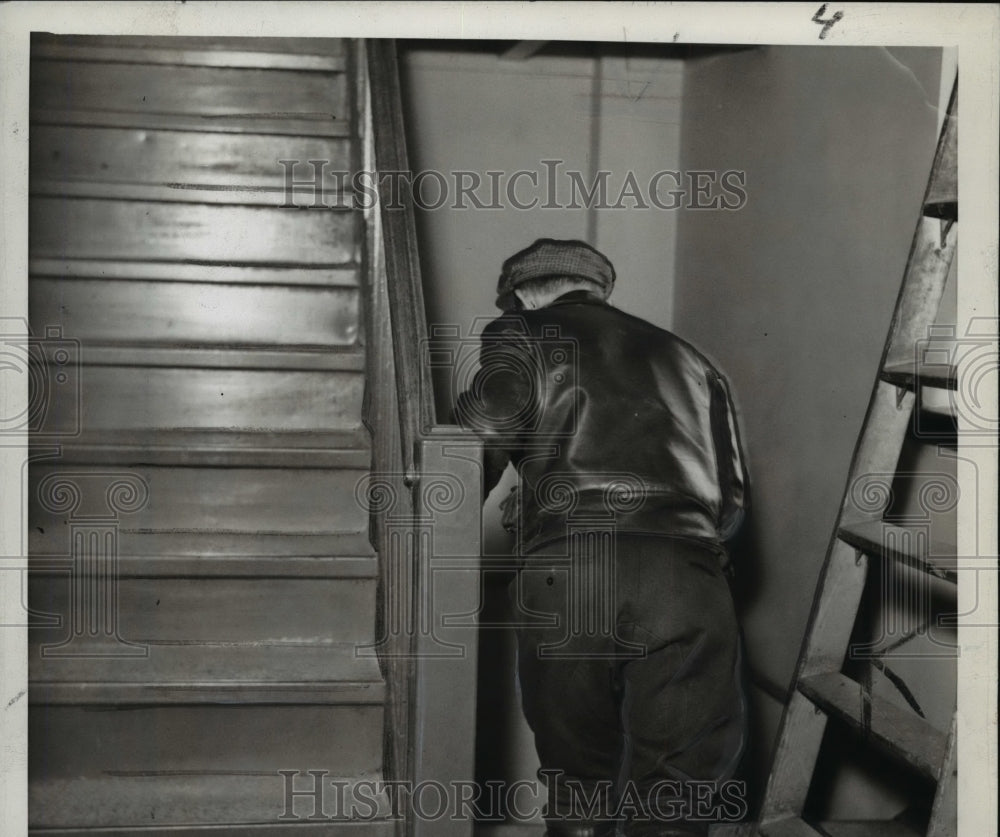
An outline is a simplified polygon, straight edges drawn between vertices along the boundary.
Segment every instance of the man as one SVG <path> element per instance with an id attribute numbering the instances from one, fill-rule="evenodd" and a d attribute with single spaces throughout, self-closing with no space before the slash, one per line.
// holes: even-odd
<path id="1" fill-rule="evenodd" d="M 523 565 L 510 590 L 527 621 L 518 627 L 518 671 L 523 711 L 532 729 L 548 793 L 547 834 L 580 837 L 614 834 L 619 823 L 629 835 L 705 835 L 709 822 L 743 808 L 721 785 L 732 777 L 744 748 L 746 719 L 740 669 L 739 633 L 726 576 L 726 540 L 736 532 L 746 509 L 747 484 L 733 408 L 725 379 L 702 354 L 674 335 L 607 304 L 616 276 L 607 258 L 584 242 L 541 239 L 503 263 L 496 305 L 505 313 L 487 326 L 482 336 L 479 372 L 456 403 L 455 418 L 485 440 L 485 493 L 494 488 L 509 460 L 519 471 L 519 488 L 505 502 L 505 522 L 517 530 Z"/>

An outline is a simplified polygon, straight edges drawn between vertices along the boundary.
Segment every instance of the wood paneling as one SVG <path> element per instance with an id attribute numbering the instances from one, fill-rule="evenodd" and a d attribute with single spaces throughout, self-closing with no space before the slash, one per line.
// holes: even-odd
<path id="1" fill-rule="evenodd" d="M 482 521 L 481 512 L 482 448 L 472 433 L 465 434 L 468 442 L 448 441 L 446 432 L 442 440 L 422 439 L 419 460 L 423 466 L 414 509 L 420 520 L 433 519 L 433 535 L 420 547 L 415 575 L 418 624 L 434 625 L 433 632 L 418 631 L 415 640 L 414 743 L 412 759 L 415 783 L 434 781 L 449 784 L 475 774 L 476 701 L 459 698 L 477 694 L 478 632 L 474 622 L 458 619 L 449 622 L 447 614 L 475 614 L 480 612 L 483 578 L 480 567 Z M 432 823 L 417 817 L 413 825 L 413 837 L 469 837 L 472 823 L 456 821 Z"/>
<path id="2" fill-rule="evenodd" d="M 348 532 L 364 531 L 368 524 L 367 510 L 355 498 L 355 487 L 366 472 L 346 470 L 171 467 L 139 466 L 129 470 L 141 476 L 148 487 L 148 501 L 142 509 L 121 516 L 121 527 L 133 530 L 169 532 L 174 530 L 253 533 Z M 70 468 L 39 463 L 29 475 L 29 525 L 52 533 L 58 552 L 69 552 L 68 514 L 48 511 L 39 504 L 37 494 L 38 485 L 47 475 L 56 473 L 77 484 L 86 506 L 81 506 L 81 515 L 93 504 L 92 514 L 108 514 L 102 505 L 103 489 L 98 481 L 90 481 L 89 476 L 102 474 L 102 468 Z"/>
<path id="3" fill-rule="evenodd" d="M 293 179 L 313 183 L 318 172 L 324 173 L 323 189 L 332 194 L 351 181 L 351 143 L 347 139 L 304 137 L 291 140 L 286 137 L 181 131 L 40 125 L 32 129 L 30 151 L 32 189 L 36 191 L 38 180 L 79 180 L 137 184 L 199 185 L 236 188 L 265 187 L 284 189 L 289 170 Z M 282 165 L 279 160 L 299 160 L 299 165 Z M 325 165 L 309 166 L 307 160 L 325 161 Z"/>
<path id="4" fill-rule="evenodd" d="M 65 333 L 85 342 L 144 341 L 155 335 L 158 342 L 200 344 L 246 344 L 347 346 L 354 344 L 358 336 L 358 295 L 355 289 L 288 288 L 194 283 L 35 279 L 29 285 L 29 303 L 33 322 L 38 326 L 61 325 Z"/>
<path id="5" fill-rule="evenodd" d="M 109 110 L 139 113 L 180 113 L 207 117 L 204 130 L 210 130 L 212 116 L 240 116 L 268 120 L 303 118 L 325 121 L 350 121 L 345 75 L 341 74 L 262 69 L 240 69 L 142 64 L 129 64 L 42 60 L 33 63 L 30 81 L 30 101 L 33 109 Z"/>
<path id="6" fill-rule="evenodd" d="M 427 332 L 416 232 L 413 197 L 405 187 L 395 199 L 402 203 L 402 211 L 389 209 L 391 185 L 383 181 L 380 185 L 380 216 L 383 229 L 386 284 L 391 327 L 404 463 L 410 482 L 416 479 L 420 464 L 413 459 L 417 438 L 435 423 L 435 415 L 429 362 L 419 353 L 426 344 Z M 408 171 L 409 167 L 403 121 L 402 95 L 394 41 L 371 41 L 367 44 L 370 84 L 377 94 L 372 96 L 372 135 L 376 166 L 381 171 Z"/>
<path id="7" fill-rule="evenodd" d="M 313 264 L 339 264 L 356 260 L 355 232 L 357 220 L 353 213 L 337 211 L 123 201 L 34 197 L 29 202 L 29 247 L 32 258 L 77 259 L 81 258 L 168 261 L 202 261 L 228 263 Z"/>

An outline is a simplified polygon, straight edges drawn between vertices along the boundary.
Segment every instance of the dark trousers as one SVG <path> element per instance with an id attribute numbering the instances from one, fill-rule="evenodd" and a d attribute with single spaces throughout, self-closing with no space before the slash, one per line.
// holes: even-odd
<path id="1" fill-rule="evenodd" d="M 709 822 L 738 815 L 735 785 L 727 788 L 729 798 L 720 802 L 718 788 L 732 778 L 744 749 L 746 730 L 739 633 L 730 592 L 717 549 L 679 538 L 604 533 L 570 537 L 526 555 L 524 566 L 510 587 L 518 618 L 518 674 L 523 711 L 534 734 L 543 779 L 548 783 L 547 820 L 551 834 L 574 833 L 573 828 L 596 826 L 596 834 L 614 833 L 616 815 L 629 835 L 706 834 Z"/>

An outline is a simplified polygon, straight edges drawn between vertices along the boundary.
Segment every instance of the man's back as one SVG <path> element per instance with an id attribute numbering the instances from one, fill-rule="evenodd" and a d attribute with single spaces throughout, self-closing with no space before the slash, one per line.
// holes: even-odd
<path id="1" fill-rule="evenodd" d="M 484 331 L 480 373 L 474 386 L 458 400 L 459 418 L 505 448 L 522 476 L 522 542 L 527 548 L 564 535 L 569 520 L 613 514 L 617 530 L 679 535 L 712 540 L 722 539 L 735 524 L 744 500 L 743 468 L 726 382 L 703 355 L 675 335 L 616 309 L 587 292 L 573 292 L 542 308 L 501 316 Z"/>

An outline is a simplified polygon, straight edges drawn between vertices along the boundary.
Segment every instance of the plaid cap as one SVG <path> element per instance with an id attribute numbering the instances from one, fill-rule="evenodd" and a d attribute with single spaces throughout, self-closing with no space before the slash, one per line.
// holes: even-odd
<path id="1" fill-rule="evenodd" d="M 510 257 L 504 262 L 497 286 L 497 307 L 507 311 L 511 305 L 513 290 L 525 282 L 535 279 L 563 276 L 576 277 L 592 281 L 598 285 L 606 298 L 610 295 L 616 277 L 613 265 L 603 254 L 584 242 L 576 240 L 539 239 L 527 248 Z"/>

